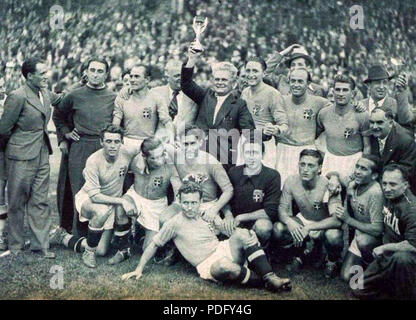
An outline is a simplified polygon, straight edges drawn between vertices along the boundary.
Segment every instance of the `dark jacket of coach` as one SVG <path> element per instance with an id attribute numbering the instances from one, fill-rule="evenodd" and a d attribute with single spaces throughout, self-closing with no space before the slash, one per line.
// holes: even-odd
<path id="1" fill-rule="evenodd" d="M 395 163 L 402 167 L 408 178 L 411 191 L 416 195 L 416 143 L 407 130 L 393 120 L 394 116 L 393 112 L 391 110 L 380 108 L 376 108 L 371 112 L 370 119 L 370 141 L 371 153 L 381 158 L 381 165 L 384 167 L 389 164 Z"/>
<path id="2" fill-rule="evenodd" d="M 229 63 L 220 63 L 213 69 L 212 76 L 212 86 L 208 89 L 203 89 L 192 80 L 194 67 L 196 60 L 201 53 L 193 50 L 192 43 L 188 54 L 188 62 L 182 67 L 181 76 L 181 90 L 199 106 L 195 125 L 202 130 L 208 137 L 207 143 L 208 151 L 220 161 L 226 170 L 236 164 L 237 156 L 237 144 L 243 129 L 255 130 L 255 125 L 250 112 L 247 107 L 246 102 L 240 98 L 234 91 L 235 78 L 237 71 L 235 67 Z"/>

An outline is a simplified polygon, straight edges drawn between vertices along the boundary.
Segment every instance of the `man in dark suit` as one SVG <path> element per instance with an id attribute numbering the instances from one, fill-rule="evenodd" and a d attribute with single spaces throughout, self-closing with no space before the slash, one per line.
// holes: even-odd
<path id="1" fill-rule="evenodd" d="M 52 149 L 48 134 L 47 125 L 51 115 L 51 103 L 55 104 L 59 102 L 58 97 L 47 90 L 47 66 L 39 59 L 27 59 L 22 66 L 22 73 L 26 81 L 25 85 L 12 92 L 8 97 L 5 103 L 3 116 L 0 121 L 0 139 L 2 144 L 6 146 L 6 157 L 8 164 L 8 193 L 9 249 L 14 254 L 18 254 L 23 250 L 25 242 L 24 237 L 24 216 L 27 211 L 29 228 L 31 235 L 31 250 L 40 252 L 46 258 L 54 258 L 55 254 L 49 251 L 49 231 L 51 222 L 50 211 L 47 200 L 49 185 L 49 176 L 50 172 L 49 159 Z"/>
<path id="2" fill-rule="evenodd" d="M 371 112 L 370 119 L 370 139 L 371 153 L 380 157 L 383 167 L 389 164 L 395 163 L 401 166 L 407 174 L 409 178 L 410 188 L 413 193 L 416 193 L 416 178 L 415 174 L 416 158 L 416 144 L 414 140 L 403 127 L 393 121 L 394 115 L 391 109 L 376 108 Z"/>
<path id="3" fill-rule="evenodd" d="M 188 53 L 188 62 L 182 67 L 181 78 L 181 88 L 183 92 L 197 104 L 199 108 L 195 123 L 208 137 L 208 151 L 221 162 L 226 170 L 236 163 L 238 142 L 243 129 L 254 130 L 255 126 L 253 119 L 245 101 L 241 99 L 233 92 L 236 73 L 231 68 L 230 63 L 219 63 L 213 70 L 211 88 L 205 90 L 195 83 L 192 79 L 194 66 L 196 61 L 200 55 L 202 51 L 196 51 L 191 43 Z"/>
<path id="4" fill-rule="evenodd" d="M 413 133 L 413 125 L 412 125 L 414 118 L 412 111 L 407 99 L 407 78 L 403 75 L 399 75 L 396 80 L 395 87 L 395 98 L 388 96 L 388 81 L 393 78 L 382 65 L 375 65 L 369 68 L 368 77 L 363 81 L 368 87 L 368 91 L 369 97 L 365 99 L 361 100 L 362 103 L 370 113 L 376 108 L 379 107 L 386 110 L 391 110 L 394 116 L 394 120 L 402 126 Z"/>

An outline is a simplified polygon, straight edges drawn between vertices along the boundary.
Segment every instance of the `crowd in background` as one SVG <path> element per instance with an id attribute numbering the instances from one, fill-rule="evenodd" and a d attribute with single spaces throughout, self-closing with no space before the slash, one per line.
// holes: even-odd
<path id="1" fill-rule="evenodd" d="M 313 71 L 313 80 L 328 88 L 333 77 L 340 68 L 347 69 L 360 86 L 367 73 L 368 66 L 376 62 L 382 62 L 390 68 L 390 72 L 395 72 L 394 64 L 403 64 L 400 69 L 409 73 L 411 93 L 416 97 L 416 48 L 413 44 L 416 39 L 414 18 L 416 14 L 416 3 L 405 1 L 366 1 L 360 4 L 349 1 L 299 0 L 294 1 L 208 0 L 183 0 L 183 9 L 180 13 L 171 6 L 180 0 L 135 0 L 116 1 L 34 0 L 19 2 L 4 0 L 0 3 L 2 15 L 0 34 L 1 41 L 0 60 L 0 77 L 4 78 L 7 93 L 21 85 L 20 66 L 26 56 L 39 55 L 46 59 L 51 69 L 51 83 L 64 87 L 76 83 L 79 79 L 82 64 L 93 54 L 105 57 L 110 64 L 109 86 L 115 90 L 120 87 L 124 72 L 137 62 L 151 65 L 153 84 L 158 86 L 163 80 L 163 67 L 169 58 L 183 58 L 189 44 L 195 37 L 192 27 L 192 18 L 198 14 L 208 17 L 209 23 L 201 41 L 205 47 L 204 60 L 199 66 L 198 80 L 207 85 L 211 61 L 231 60 L 238 68 L 249 56 L 258 55 L 266 58 L 275 50 L 281 50 L 291 44 L 298 43 L 305 46 L 316 62 Z M 50 7 L 58 3 L 63 7 L 64 21 L 62 28 L 53 30 L 50 26 Z M 351 29 L 350 24 L 350 8 L 355 4 L 362 5 L 364 29 Z"/>

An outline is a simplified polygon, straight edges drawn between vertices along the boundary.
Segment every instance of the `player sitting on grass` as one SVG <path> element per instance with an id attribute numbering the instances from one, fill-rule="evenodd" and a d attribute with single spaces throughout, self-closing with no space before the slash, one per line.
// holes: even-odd
<path id="1" fill-rule="evenodd" d="M 179 195 L 182 211 L 164 224 L 162 228 L 145 250 L 135 271 L 123 275 L 121 279 L 125 280 L 134 277 L 138 279 L 142 276 L 143 268 L 156 252 L 158 247 L 162 246 L 172 239 L 183 257 L 196 268 L 201 278 L 214 281 L 240 283 L 250 285 L 258 285 L 262 278 L 266 288 L 272 291 L 291 290 L 290 279 L 279 278 L 272 270 L 254 232 L 245 229 L 237 228 L 230 238 L 224 241 L 219 241 L 215 234 L 215 226 L 203 220 L 200 213 L 200 208 L 202 193 L 200 185 L 191 181 L 186 181 L 179 190 Z M 244 265 L 247 260 L 249 268 Z"/>

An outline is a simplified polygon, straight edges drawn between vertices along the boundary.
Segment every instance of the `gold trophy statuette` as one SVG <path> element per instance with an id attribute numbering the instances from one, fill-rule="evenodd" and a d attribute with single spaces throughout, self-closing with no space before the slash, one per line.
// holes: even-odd
<path id="1" fill-rule="evenodd" d="M 193 47 L 194 51 L 201 52 L 204 50 L 200 42 L 201 35 L 205 30 L 207 26 L 208 22 L 208 18 L 205 18 L 205 19 L 201 16 L 195 16 L 193 20 L 193 24 L 192 26 L 196 36 L 195 41 L 194 39 L 195 44 Z"/>

